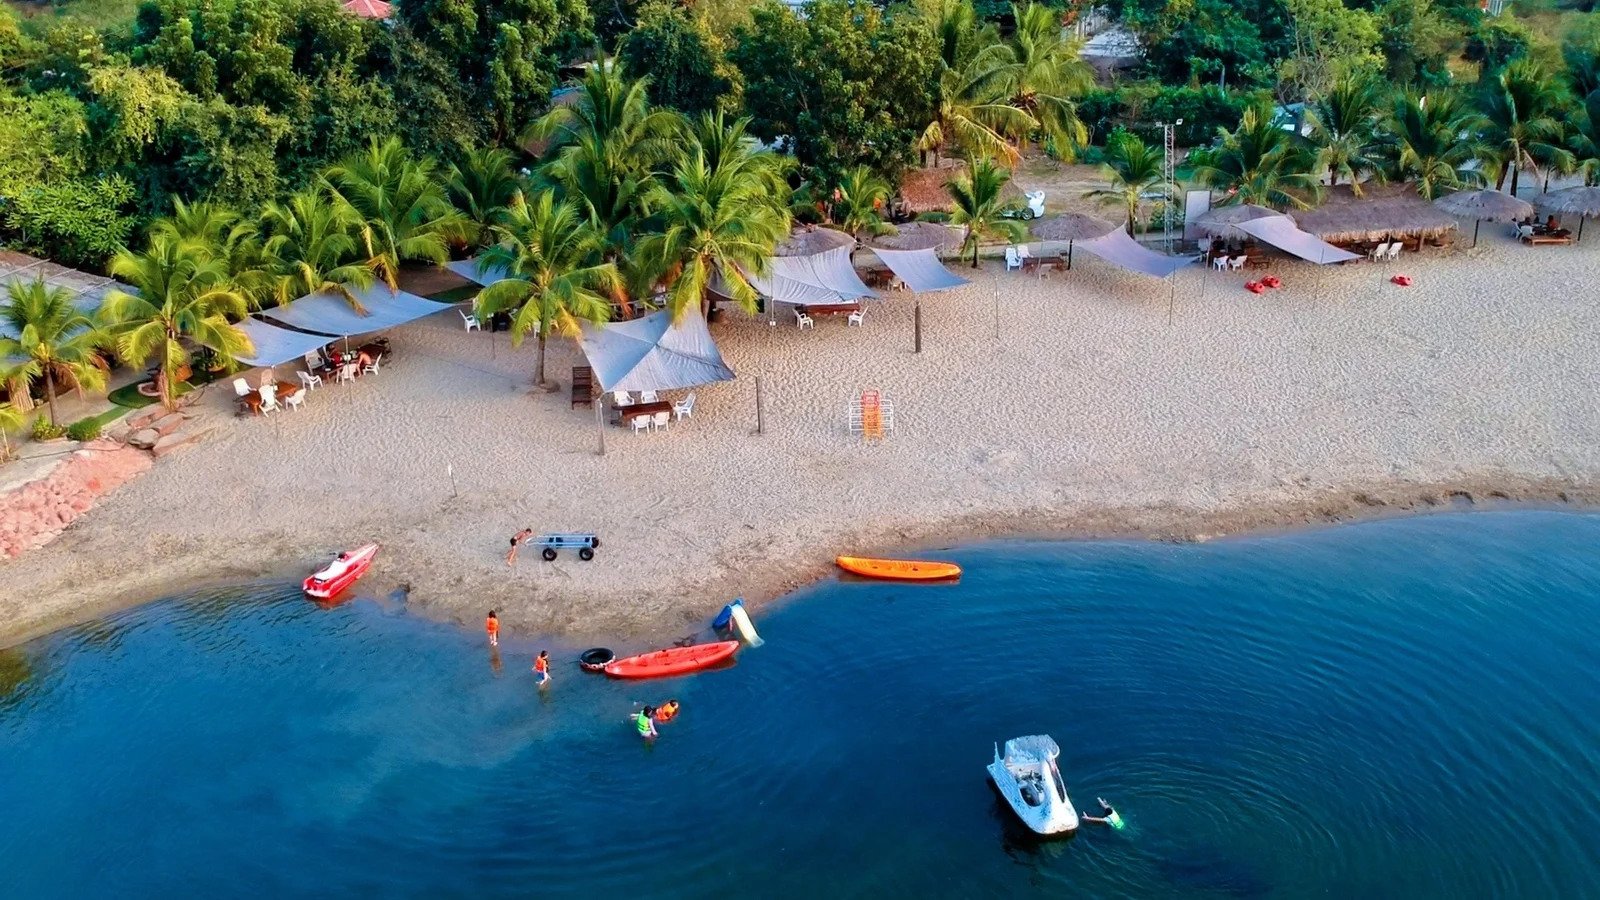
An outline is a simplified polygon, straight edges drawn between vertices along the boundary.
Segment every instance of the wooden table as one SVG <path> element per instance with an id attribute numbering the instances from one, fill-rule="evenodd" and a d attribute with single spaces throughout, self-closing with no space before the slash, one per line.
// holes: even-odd
<path id="1" fill-rule="evenodd" d="M 625 406 L 615 407 L 619 417 L 619 424 L 626 426 L 635 418 L 654 415 L 661 412 L 671 413 L 673 409 L 673 403 L 669 401 L 657 401 L 645 403 L 637 403 Z"/>
<path id="2" fill-rule="evenodd" d="M 1573 244 L 1573 236 L 1569 233 L 1564 234 L 1558 233 L 1541 233 L 1537 232 L 1521 238 L 1524 243 L 1530 245 L 1553 244 Z"/>
<path id="3" fill-rule="evenodd" d="M 259 389 L 250 391 L 239 398 L 241 402 L 254 414 L 258 415 L 261 413 L 262 399 Z M 284 381 L 279 381 L 275 383 L 276 390 L 275 397 L 281 407 L 284 398 L 296 391 L 302 389 L 300 385 Z"/>
<path id="4" fill-rule="evenodd" d="M 862 305 L 858 302 L 851 303 L 831 304 L 811 304 L 798 306 L 799 311 L 807 315 L 837 315 L 854 313 L 862 311 Z"/>

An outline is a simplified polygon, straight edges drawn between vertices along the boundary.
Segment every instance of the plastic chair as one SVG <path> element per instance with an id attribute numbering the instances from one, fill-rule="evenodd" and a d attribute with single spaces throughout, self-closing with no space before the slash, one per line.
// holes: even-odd
<path id="1" fill-rule="evenodd" d="M 245 378 L 239 377 L 233 380 L 233 386 L 236 392 L 236 396 L 241 398 L 249 394 L 252 390 Z"/>
<path id="2" fill-rule="evenodd" d="M 469 331 L 476 330 L 481 330 L 481 323 L 475 314 L 470 314 L 463 310 L 457 310 L 463 319 L 465 330 Z"/>
<path id="3" fill-rule="evenodd" d="M 1229 257 L 1225 255 L 1221 255 L 1212 259 L 1212 264 L 1213 268 L 1219 271 L 1225 271 L 1229 265 Z"/>
<path id="4" fill-rule="evenodd" d="M 261 392 L 260 407 L 260 412 L 264 414 L 281 408 L 274 394 L 271 390 L 264 390 Z"/>
<path id="5" fill-rule="evenodd" d="M 1021 258 L 1016 247 L 1007 247 L 1005 251 L 1006 272 L 1015 269 L 1020 269 L 1022 265 Z"/>
<path id="6" fill-rule="evenodd" d="M 374 374 L 378 372 L 383 354 L 381 352 L 373 358 L 371 362 L 365 365 L 362 369 L 362 373 Z"/>
<path id="7" fill-rule="evenodd" d="M 680 420 L 686 417 L 692 417 L 692 414 L 696 398 L 696 394 L 692 391 L 684 400 L 673 403 L 673 412 L 676 419 Z"/>
<path id="8" fill-rule="evenodd" d="M 814 320 L 807 314 L 797 310 L 795 313 L 797 328 L 803 329 L 809 327 L 814 329 Z"/>
<path id="9" fill-rule="evenodd" d="M 1400 241 L 1395 241 L 1389 247 L 1386 258 L 1389 261 L 1396 261 L 1403 248 L 1403 243 Z"/>
<path id="10" fill-rule="evenodd" d="M 284 398 L 284 403 L 287 408 L 292 411 L 297 411 L 303 403 L 307 392 L 307 388 L 302 388 L 295 391 Z"/>
<path id="11" fill-rule="evenodd" d="M 613 402 L 615 407 L 624 407 L 633 405 L 634 402 L 630 392 L 618 390 L 613 392 Z"/>
<path id="12" fill-rule="evenodd" d="M 336 380 L 339 382 L 352 382 L 356 379 L 357 373 L 357 364 L 353 363 L 347 363 L 340 367 Z"/>
<path id="13" fill-rule="evenodd" d="M 652 425 L 652 416 L 636 415 L 631 420 L 631 426 L 634 433 L 637 434 L 643 431 L 648 431 Z"/>
<path id="14" fill-rule="evenodd" d="M 641 391 L 641 403 L 653 403 L 660 402 L 658 392 L 653 390 Z"/>
<path id="15" fill-rule="evenodd" d="M 323 380 L 320 376 L 308 371 L 301 371 L 296 373 L 304 388 L 309 389 L 313 389 L 323 385 Z"/>
<path id="16" fill-rule="evenodd" d="M 1384 260 L 1390 246 L 1389 242 L 1382 242 L 1370 251 L 1369 256 L 1370 260 L 1375 262 Z"/>
<path id="17" fill-rule="evenodd" d="M 652 421 L 652 427 L 656 430 L 668 430 L 672 419 L 672 414 L 666 411 L 656 413 L 651 417 Z"/>
<path id="18" fill-rule="evenodd" d="M 847 326 L 861 326 L 864 318 L 864 309 L 859 309 L 849 313 L 847 319 Z"/>
<path id="19" fill-rule="evenodd" d="M 1243 270 L 1248 260 L 1248 255 L 1242 254 L 1238 256 L 1230 258 L 1229 263 L 1230 270 L 1235 272 Z"/>

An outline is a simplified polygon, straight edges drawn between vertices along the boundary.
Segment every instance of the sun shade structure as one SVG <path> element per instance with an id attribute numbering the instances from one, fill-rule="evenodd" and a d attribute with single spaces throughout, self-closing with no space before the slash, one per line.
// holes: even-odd
<path id="1" fill-rule="evenodd" d="M 481 258 L 465 260 L 452 261 L 445 264 L 448 270 L 480 286 L 487 286 L 512 277 L 504 266 L 486 266 Z"/>
<path id="2" fill-rule="evenodd" d="M 939 260 L 936 249 L 931 248 L 916 250 L 893 250 L 875 247 L 874 251 L 890 270 L 915 293 L 919 294 L 955 288 L 970 283 L 967 279 L 962 278 L 949 271 Z"/>
<path id="3" fill-rule="evenodd" d="M 352 291 L 366 311 L 365 315 L 355 311 L 342 296 L 331 293 L 317 293 L 304 296 L 283 306 L 263 311 L 263 315 L 277 322 L 310 332 L 347 337 L 391 328 L 451 308 L 405 292 L 390 292 L 386 285 L 379 284 L 364 290 L 351 287 Z"/>
<path id="4" fill-rule="evenodd" d="M 1193 261 L 1195 257 L 1185 256 L 1169 256 L 1152 251 L 1135 240 L 1119 227 L 1097 239 L 1077 242 L 1077 246 L 1106 261 L 1126 269 L 1159 278 L 1164 278 Z"/>
<path id="5" fill-rule="evenodd" d="M 1533 214 L 1533 204 L 1498 190 L 1483 189 L 1474 191 L 1463 191 L 1449 194 L 1434 201 L 1434 205 L 1439 209 L 1454 216 L 1473 219 L 1475 223 L 1473 241 L 1475 247 L 1481 221 L 1510 222 L 1525 219 Z"/>
<path id="6" fill-rule="evenodd" d="M 266 367 L 297 359 L 328 344 L 330 340 L 329 336 L 310 334 L 279 327 L 255 318 L 246 318 L 234 326 L 248 337 L 254 349 L 252 354 L 236 356 L 238 362 L 251 367 Z"/>
<path id="7" fill-rule="evenodd" d="M 1414 185 L 1402 184 L 1378 185 L 1366 184 L 1361 197 L 1356 197 L 1348 186 L 1343 185 L 1330 189 L 1323 205 L 1315 209 L 1290 213 L 1291 217 L 1301 229 L 1326 241 L 1337 243 L 1390 240 L 1396 238 L 1437 239 L 1459 228 L 1458 219 L 1418 196 Z"/>
<path id="8" fill-rule="evenodd" d="M 580 345 L 602 389 L 606 391 L 672 390 L 734 379 L 735 375 L 723 360 L 709 333 L 705 320 L 697 307 L 685 312 L 682 320 L 674 326 L 670 311 L 662 310 L 630 321 L 601 324 L 581 323 Z"/>
<path id="9" fill-rule="evenodd" d="M 1275 210 L 1251 204 L 1214 207 L 1196 219 L 1193 225 L 1199 230 L 1214 237 L 1237 239 L 1246 234 L 1237 227 L 1240 223 L 1256 219 L 1283 215 Z"/>
<path id="10" fill-rule="evenodd" d="M 1360 259 L 1359 255 L 1332 245 L 1298 228 L 1288 216 L 1278 215 L 1254 219 L 1239 223 L 1236 227 L 1244 233 L 1288 252 L 1304 260 L 1319 264 L 1334 264 Z"/>
<path id="11" fill-rule="evenodd" d="M 1577 186 L 1547 193 L 1536 201 L 1539 208 L 1550 214 L 1579 216 L 1579 224 L 1578 237 L 1581 238 L 1584 221 L 1588 218 L 1600 218 L 1600 187 L 1586 186 Z"/>
<path id="12" fill-rule="evenodd" d="M 9 250 L 0 250 L 0 306 L 9 306 L 9 287 L 14 284 L 26 286 L 42 279 L 50 290 L 65 288 L 73 294 L 72 304 L 80 313 L 92 317 L 97 313 L 106 294 L 116 288 L 128 293 L 136 293 L 131 287 L 117 283 L 112 279 L 75 270 L 52 262 Z M 8 324 L 0 323 L 0 332 L 12 338 L 18 337 Z"/>
<path id="13" fill-rule="evenodd" d="M 795 229 L 789 238 L 777 245 L 774 251 L 774 256 L 783 257 L 809 256 L 846 247 L 854 247 L 856 242 L 854 237 L 844 232 L 829 228 L 816 227 L 808 229 Z"/>
<path id="14" fill-rule="evenodd" d="M 870 241 L 871 247 L 902 251 L 932 249 L 938 251 L 952 250 L 960 247 L 965 240 L 961 230 L 936 222 L 913 221 L 898 226 L 895 233 L 873 237 Z"/>
<path id="15" fill-rule="evenodd" d="M 1069 213 L 1038 220 L 1031 224 L 1030 229 L 1034 238 L 1043 241 L 1066 241 L 1071 242 L 1092 240 L 1103 236 L 1119 227 L 1109 221 L 1085 214 Z"/>
<path id="16" fill-rule="evenodd" d="M 764 276 L 747 273 L 746 277 L 759 293 L 775 302 L 795 304 L 822 304 L 846 302 L 876 295 L 858 276 L 851 261 L 852 245 L 804 256 L 777 256 L 769 259 L 769 273 Z"/>

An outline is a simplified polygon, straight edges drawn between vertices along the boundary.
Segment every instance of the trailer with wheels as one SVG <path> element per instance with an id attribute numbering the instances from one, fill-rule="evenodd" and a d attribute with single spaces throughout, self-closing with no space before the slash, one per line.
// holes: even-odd
<path id="1" fill-rule="evenodd" d="M 595 551 L 600 545 L 600 539 L 593 533 L 555 533 L 539 535 L 533 542 L 542 547 L 541 556 L 545 561 L 554 561 L 558 555 L 558 551 L 576 549 L 578 557 L 582 560 L 587 561 L 592 559 Z"/>

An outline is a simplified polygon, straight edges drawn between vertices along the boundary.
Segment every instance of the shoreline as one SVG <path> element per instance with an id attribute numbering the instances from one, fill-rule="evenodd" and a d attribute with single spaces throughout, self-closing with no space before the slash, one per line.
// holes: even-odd
<path id="1" fill-rule="evenodd" d="M 1111 507 L 1067 515 L 1040 513 L 1004 516 L 973 514 L 960 519 L 901 528 L 849 546 L 856 552 L 905 555 L 953 545 L 997 540 L 1092 541 L 1128 540 L 1161 543 L 1191 543 L 1240 538 L 1253 538 L 1417 516 L 1531 509 L 1587 513 L 1600 511 L 1600 485 L 1484 477 L 1424 486 L 1402 483 L 1330 490 L 1280 504 L 1198 510 L 1169 507 Z M 504 635 L 548 637 L 569 642 L 643 641 L 653 635 L 668 642 L 669 618 L 700 631 L 722 604 L 741 596 L 755 613 L 836 573 L 832 554 L 818 552 L 772 561 L 782 574 L 743 580 L 743 590 L 706 591 L 704 606 L 683 605 L 665 619 L 642 619 L 635 615 L 609 616 L 605 627 L 530 631 L 503 623 Z M 297 581 L 307 567 L 266 566 L 208 573 L 171 564 L 117 589 L 103 600 L 18 626 L 12 621 L 0 627 L 0 649 L 6 649 L 81 624 L 185 593 L 239 586 L 259 581 Z M 456 604 L 416 592 L 413 584 L 406 609 L 437 622 L 469 627 L 476 621 L 463 615 Z M 361 594 L 384 593 L 411 583 L 380 566 L 356 588 Z M 508 607 L 508 599 L 482 598 L 483 607 Z M 536 556 L 519 559 L 519 565 L 542 563 Z M 677 586 L 668 585 L 658 592 L 674 596 Z M 605 602 L 594 597 L 580 602 Z"/>

